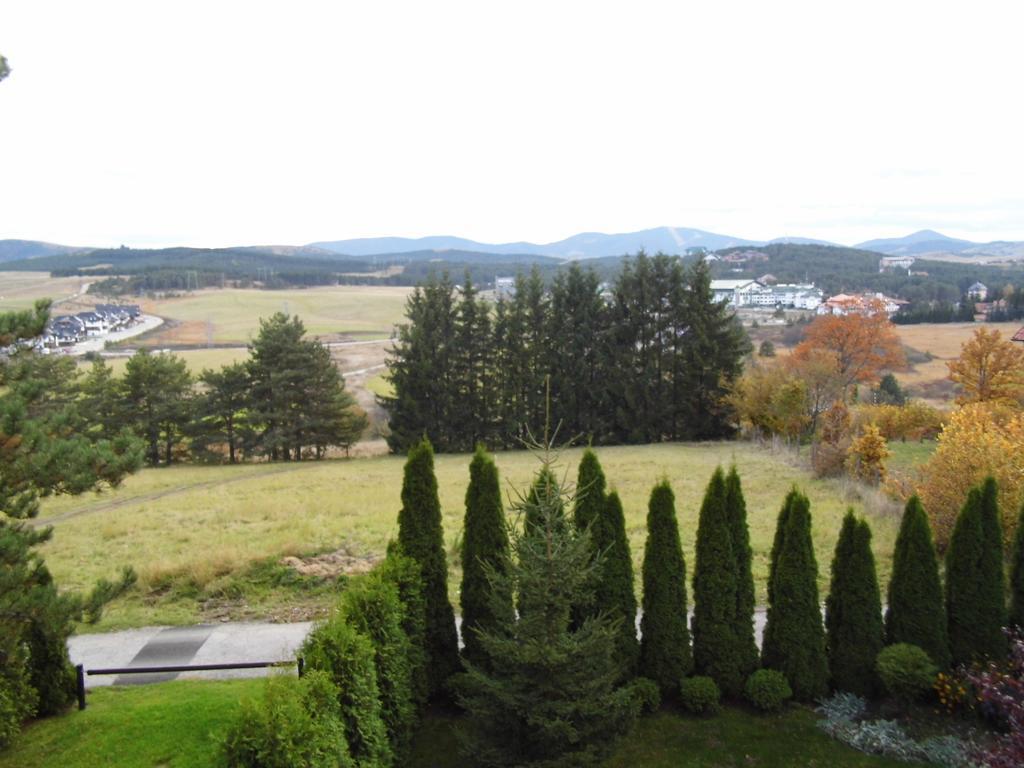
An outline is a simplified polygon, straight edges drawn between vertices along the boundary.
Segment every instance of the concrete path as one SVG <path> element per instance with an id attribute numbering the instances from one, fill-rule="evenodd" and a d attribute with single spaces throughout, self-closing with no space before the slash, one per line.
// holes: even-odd
<path id="1" fill-rule="evenodd" d="M 72 636 L 68 643 L 72 664 L 82 664 L 87 669 L 160 666 L 293 660 L 312 626 L 311 622 L 289 623 L 228 623 L 213 625 L 200 625 L 185 627 L 152 627 L 116 632 Z M 177 679 L 224 679 L 266 676 L 267 669 L 198 672 L 86 677 L 86 687 L 141 684 Z M 758 607 L 755 611 L 755 637 L 760 645 L 766 618 L 766 609 Z M 457 624 L 461 630 L 461 619 L 456 617 Z M 639 635 L 640 615 L 636 622 Z"/>
<path id="2" fill-rule="evenodd" d="M 124 340 L 155 329 L 164 323 L 163 318 L 152 315 L 142 315 L 139 322 L 122 330 L 112 332 L 89 338 L 71 347 L 69 354 L 77 356 L 83 355 L 89 352 L 99 352 L 105 349 L 106 343 Z"/>

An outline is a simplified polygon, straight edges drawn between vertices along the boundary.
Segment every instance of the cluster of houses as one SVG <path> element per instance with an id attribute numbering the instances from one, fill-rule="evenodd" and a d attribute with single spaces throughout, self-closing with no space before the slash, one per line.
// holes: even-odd
<path id="1" fill-rule="evenodd" d="M 137 305 L 98 304 L 93 311 L 86 311 L 71 315 L 59 315 L 51 318 L 43 335 L 38 341 L 38 346 L 49 349 L 71 346 L 78 343 L 91 336 L 96 336 L 125 328 L 136 322 L 141 317 L 141 308 Z"/>
<path id="2" fill-rule="evenodd" d="M 822 305 L 824 298 L 821 289 L 811 284 L 778 284 L 770 275 L 758 280 L 744 279 L 711 280 L 711 289 L 716 301 L 727 301 L 733 308 L 769 308 L 774 309 L 779 307 L 809 310 L 816 310 Z"/>

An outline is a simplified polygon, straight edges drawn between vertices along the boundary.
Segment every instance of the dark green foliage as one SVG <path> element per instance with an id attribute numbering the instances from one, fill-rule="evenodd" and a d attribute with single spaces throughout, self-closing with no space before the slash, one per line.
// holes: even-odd
<path id="1" fill-rule="evenodd" d="M 745 501 L 737 468 L 733 464 L 726 478 L 725 506 L 733 555 L 735 560 L 736 589 L 736 609 L 732 627 L 736 637 L 736 650 L 739 668 L 745 678 L 759 667 L 759 654 L 754 631 L 755 590 L 752 569 L 752 552 L 749 539 Z"/>
<path id="2" fill-rule="evenodd" d="M 1002 628 L 1005 618 L 1001 544 L 993 551 L 990 537 L 993 523 L 985 520 L 994 504 L 994 490 L 987 482 L 984 488 L 972 488 L 954 526 L 946 556 L 946 608 L 950 646 L 953 664 L 967 664 L 977 661 L 1000 659 L 1005 654 L 1006 646 Z M 990 560 L 996 560 L 1000 567 L 997 572 L 991 565 Z M 993 524 L 998 532 L 998 520 Z"/>
<path id="3" fill-rule="evenodd" d="M 869 697 L 876 691 L 875 660 L 883 645 L 883 627 L 880 595 L 873 556 L 870 545 L 871 533 L 866 521 L 857 521 L 850 509 L 844 518 L 831 567 L 831 586 L 826 602 L 826 640 L 832 689 Z"/>
<path id="4" fill-rule="evenodd" d="M 1023 503 L 1017 525 L 1013 550 L 1010 578 L 1010 610 L 1008 624 L 1024 631 L 1024 505 Z"/>
<path id="5" fill-rule="evenodd" d="M 162 452 L 164 463 L 170 464 L 174 457 L 174 443 L 181 438 L 185 426 L 192 418 L 190 400 L 192 379 L 184 360 L 171 353 L 150 354 L 147 349 L 140 349 L 128 361 L 121 387 L 122 406 L 125 422 L 139 438 L 146 442 L 146 461 L 153 466 L 160 464 Z"/>
<path id="6" fill-rule="evenodd" d="M 338 614 L 324 623 L 316 626 L 306 639 L 300 651 L 307 669 L 324 671 L 336 687 L 344 733 L 355 768 L 386 768 L 392 764 L 393 758 L 384 721 L 376 672 L 375 653 L 372 642 L 348 623 Z"/>
<path id="7" fill-rule="evenodd" d="M 601 466 L 595 452 L 589 448 L 584 451 L 580 461 L 577 477 L 577 494 L 574 507 L 574 522 L 578 530 L 583 531 L 588 529 L 600 515 L 604 508 L 606 496 L 606 480 Z"/>
<path id="8" fill-rule="evenodd" d="M 404 609 L 402 626 L 410 642 L 410 680 L 413 704 L 419 712 L 425 707 L 429 694 L 429 684 L 426 665 L 426 606 L 420 567 L 416 561 L 402 554 L 397 541 L 388 544 L 387 556 L 376 571 L 381 577 L 395 586 Z"/>
<path id="9" fill-rule="evenodd" d="M 694 667 L 687 621 L 686 572 L 679 534 L 672 490 L 667 480 L 655 485 L 650 497 L 642 575 L 643 587 L 639 674 L 655 681 L 664 694 L 675 692 L 680 680 L 689 675 Z"/>
<path id="10" fill-rule="evenodd" d="M 775 346 L 770 340 L 766 339 L 759 344 L 758 353 L 760 357 L 775 357 Z"/>
<path id="11" fill-rule="evenodd" d="M 399 513 L 399 530 L 398 541 L 403 553 L 420 565 L 425 605 L 426 628 L 425 647 L 430 696 L 440 693 L 447 679 L 460 668 L 454 612 L 448 598 L 447 579 L 447 568 L 442 526 L 441 511 L 433 465 L 433 451 L 429 440 L 424 440 L 411 449 L 405 466 L 401 495 L 402 507 Z"/>
<path id="12" fill-rule="evenodd" d="M 470 466 L 470 481 L 466 494 L 466 508 L 462 552 L 462 580 L 460 594 L 462 618 L 463 657 L 475 664 L 484 666 L 486 658 L 479 646 L 477 631 L 490 630 L 509 621 L 513 611 L 512 594 L 497 595 L 492 588 L 489 573 L 504 574 L 507 569 L 509 554 L 508 530 L 502 503 L 498 471 L 493 460 L 482 446 L 478 446 Z"/>
<path id="13" fill-rule="evenodd" d="M 906 401 L 906 395 L 904 391 L 900 386 L 895 376 L 891 373 L 887 373 L 880 381 L 877 389 L 874 393 L 875 402 L 882 404 L 904 405 Z"/>
<path id="14" fill-rule="evenodd" d="M 712 715 L 717 713 L 720 709 L 721 691 L 713 678 L 705 676 L 694 676 L 682 680 L 680 685 L 679 698 L 683 708 L 694 714 L 703 714 Z"/>
<path id="15" fill-rule="evenodd" d="M 902 705 L 906 706 L 920 699 L 932 689 L 938 669 L 924 650 L 914 645 L 901 643 L 884 648 L 878 655 L 876 665 L 877 672 L 886 692 Z"/>
<path id="16" fill-rule="evenodd" d="M 799 491 L 794 487 L 787 495 L 779 514 L 773 540 L 772 548 L 770 552 L 769 571 L 767 583 L 767 597 L 769 605 L 774 601 L 774 576 L 779 555 L 781 553 L 783 541 L 789 514 L 793 506 L 800 497 Z"/>
<path id="17" fill-rule="evenodd" d="M 413 701 L 412 678 L 412 645 L 402 626 L 405 612 L 397 587 L 375 572 L 351 583 L 340 598 L 339 615 L 359 632 L 369 638 L 373 646 L 377 682 L 380 694 L 381 714 L 394 754 L 400 758 L 406 753 L 417 718 Z"/>
<path id="18" fill-rule="evenodd" d="M 200 418 L 194 431 L 199 431 L 204 442 L 222 442 L 227 445 L 229 463 L 236 463 L 240 447 L 247 442 L 253 442 L 246 415 L 250 403 L 249 392 L 251 384 L 248 369 L 244 363 L 239 362 L 223 367 L 218 371 L 204 370 L 198 378 L 206 390 L 198 397 L 198 410 Z"/>
<path id="19" fill-rule="evenodd" d="M 625 526 L 624 512 L 618 494 L 614 491 L 606 497 L 603 511 L 590 529 L 591 545 L 601 558 L 598 569 L 597 581 L 594 596 L 594 604 L 599 611 L 606 611 L 614 618 L 620 620 L 616 637 L 616 657 L 620 664 L 625 677 L 631 677 L 636 669 L 639 653 L 636 625 L 637 606 L 634 588 L 632 558 Z"/>
<path id="20" fill-rule="evenodd" d="M 494 588 L 519 595 L 520 613 L 492 631 L 479 632 L 480 647 L 487 657 L 486 668 L 468 662 L 466 674 L 457 681 L 458 700 L 467 713 L 466 728 L 462 734 L 463 746 L 475 766 L 594 766 L 630 728 L 640 709 L 641 691 L 620 684 L 621 670 L 614 656 L 618 621 L 606 615 L 586 618 L 578 628 L 573 621 L 573 610 L 592 591 L 601 562 L 593 557 L 588 535 L 568 523 L 558 485 L 549 481 L 551 461 L 547 456 L 541 473 L 518 505 L 524 525 L 511 536 L 512 557 L 507 573 L 493 576 Z"/>
<path id="21" fill-rule="evenodd" d="M 925 650 L 940 669 L 947 669 L 951 662 L 946 617 L 937 559 L 927 516 L 917 496 L 913 496 L 907 503 L 896 541 L 885 618 L 885 639 L 887 644 L 906 643 L 917 645 Z"/>
<path id="22" fill-rule="evenodd" d="M 824 633 L 817 587 L 817 567 L 812 544 L 810 506 L 807 497 L 797 492 L 787 497 L 787 505 L 778 519 L 783 531 L 776 533 L 777 551 L 773 553 L 773 569 L 769 577 L 771 595 L 762 647 L 762 662 L 765 667 L 784 672 L 797 700 L 807 702 L 823 695 L 827 689 L 829 676 Z"/>
<path id="23" fill-rule="evenodd" d="M 737 603 L 736 558 L 732 549 L 730 528 L 726 507 L 726 485 L 722 469 L 717 467 L 708 485 L 700 511 L 696 543 L 696 558 L 693 581 L 694 610 L 692 628 L 694 668 L 698 673 L 712 677 L 728 695 L 735 696 L 741 693 L 746 676 L 741 668 L 735 625 Z"/>
<path id="24" fill-rule="evenodd" d="M 754 672 L 747 680 L 744 690 L 744 694 L 747 700 L 760 711 L 769 713 L 781 710 L 785 703 L 793 696 L 793 692 L 784 674 L 776 670 L 768 669 L 762 669 Z"/>
<path id="25" fill-rule="evenodd" d="M 1004 566 L 1004 541 L 998 497 L 998 486 L 994 477 L 987 477 L 982 484 L 981 513 L 985 555 L 978 573 L 980 584 L 979 598 L 985 607 L 985 623 L 992 628 L 987 638 L 988 644 L 985 651 L 992 659 L 1004 659 L 1008 651 L 1007 639 L 1002 629 L 1007 623 L 1006 573 Z"/>
<path id="26" fill-rule="evenodd" d="M 338 701 L 338 689 L 324 672 L 311 671 L 302 679 L 274 675 L 265 681 L 262 700 L 244 700 L 222 743 L 221 758 L 226 768 L 352 768 L 355 764 L 348 752 Z"/>
<path id="27" fill-rule="evenodd" d="M 638 677 L 633 680 L 631 684 L 633 690 L 640 704 L 640 708 L 642 712 L 647 713 L 655 712 L 659 709 L 661 702 L 661 692 L 659 687 L 656 682 L 644 677 Z"/>
<path id="28" fill-rule="evenodd" d="M 22 646 L 13 648 L 13 653 L 6 657 L 0 669 L 0 750 L 4 749 L 12 743 L 20 731 L 23 722 L 36 713 L 37 695 L 29 680 L 28 658 L 27 649 Z"/>

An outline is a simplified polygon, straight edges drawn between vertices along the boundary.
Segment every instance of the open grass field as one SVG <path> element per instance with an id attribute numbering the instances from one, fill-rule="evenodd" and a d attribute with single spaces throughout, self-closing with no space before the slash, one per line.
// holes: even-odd
<path id="1" fill-rule="evenodd" d="M 38 298 L 51 298 L 54 302 L 71 297 L 80 292 L 88 281 L 86 278 L 76 277 L 51 278 L 47 272 L 0 272 L 0 311 L 18 310 L 30 308 Z"/>
<path id="2" fill-rule="evenodd" d="M 45 499 L 41 522 L 54 524 L 54 539 L 42 551 L 59 584 L 84 590 L 99 577 L 111 577 L 123 565 L 132 565 L 140 573 L 139 589 L 109 607 L 100 628 L 192 622 L 215 615 L 254 619 L 260 610 L 277 617 L 270 605 L 253 606 L 239 593 L 250 569 L 272 558 L 332 551 L 344 547 L 358 554 L 380 554 L 396 533 L 404 458 L 393 455 L 348 460 L 210 467 L 183 466 L 144 470 L 127 480 L 120 489 L 97 496 Z M 811 498 L 821 585 L 824 589 L 841 518 L 849 505 L 869 516 L 882 584 L 887 583 L 900 510 L 893 505 L 847 500 L 839 483 L 818 480 L 783 457 L 742 442 L 611 447 L 598 450 L 610 486 L 621 493 L 638 579 L 646 530 L 647 502 L 651 486 L 666 476 L 675 490 L 685 555 L 692 567 L 697 516 L 704 489 L 715 466 L 736 463 L 744 480 L 759 599 L 763 601 L 768 558 L 777 514 L 787 490 L 798 484 Z M 470 456 L 445 454 L 436 460 L 453 599 L 457 600 L 458 556 Z M 497 454 L 503 484 L 510 489 L 526 487 L 539 463 L 527 451 Z M 573 480 L 581 449 L 571 449 L 560 457 Z"/>
<path id="3" fill-rule="evenodd" d="M 401 321 L 409 288 L 380 286 L 332 286 L 278 291 L 248 289 L 208 289 L 172 298 L 141 301 L 144 311 L 166 318 L 169 322 L 153 333 L 131 342 L 133 347 L 142 344 L 155 347 L 212 343 L 246 344 L 257 334 L 260 320 L 277 312 L 300 316 L 310 334 L 325 340 L 345 338 L 376 339 L 389 337 L 395 324 Z"/>
<path id="4" fill-rule="evenodd" d="M 229 725 L 242 699 L 259 696 L 261 680 L 224 682 L 176 682 L 120 688 L 104 688 L 89 693 L 89 708 L 31 724 L 14 747 L 0 754 L 0 768 L 90 768 L 113 764 L 123 768 L 208 768 L 216 764 L 220 738 Z M 788 768 L 792 766 L 829 766 L 833 768 L 894 768 L 906 764 L 863 754 L 833 741 L 815 727 L 816 715 L 808 709 L 793 707 L 777 715 L 761 716 L 739 708 L 727 707 L 713 719 L 688 716 L 666 709 L 643 718 L 604 765 L 608 768 L 639 766 L 646 768 L 717 768 L 725 766 L 756 766 L 760 768 Z M 456 714 L 428 713 L 414 740 L 410 757 L 402 764 L 408 768 L 469 768 L 472 764 L 457 754 Z"/>
<path id="5" fill-rule="evenodd" d="M 216 369 L 247 359 L 249 355 L 247 347 L 215 347 L 207 349 L 183 350 L 174 350 L 175 355 L 185 360 L 190 372 L 196 377 L 205 368 Z M 125 371 L 129 355 L 104 357 L 105 362 L 113 371 L 116 376 L 122 376 Z M 81 360 L 80 367 L 86 369 L 92 364 L 87 361 Z"/>

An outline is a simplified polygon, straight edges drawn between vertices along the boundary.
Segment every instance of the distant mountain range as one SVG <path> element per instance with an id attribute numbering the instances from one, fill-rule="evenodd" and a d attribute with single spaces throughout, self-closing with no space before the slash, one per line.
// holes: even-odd
<path id="1" fill-rule="evenodd" d="M 506 243 L 487 243 L 451 236 L 437 236 L 418 238 L 383 237 L 316 242 L 300 246 L 243 246 L 213 251 L 229 251 L 331 261 L 350 259 L 384 261 L 422 261 L 426 260 L 463 261 L 468 254 L 477 259 L 491 255 L 496 261 L 522 263 L 537 256 L 559 259 L 589 259 L 620 256 L 644 250 L 649 253 L 684 254 L 688 248 L 703 247 L 711 251 L 740 247 L 755 247 L 779 243 L 832 246 L 837 244 L 826 241 L 799 237 L 782 237 L 767 241 L 753 240 L 684 227 L 660 227 L 628 233 L 608 234 L 594 232 L 582 233 L 551 243 L 512 242 Z M 932 230 L 922 230 L 904 237 L 870 240 L 857 244 L 855 248 L 890 255 L 988 257 L 1015 259 L 1024 258 L 1024 241 L 1001 241 L 982 243 L 948 237 Z M 0 263 L 88 252 L 94 249 L 23 240 L 0 240 Z"/>

